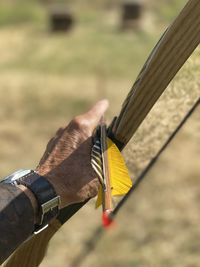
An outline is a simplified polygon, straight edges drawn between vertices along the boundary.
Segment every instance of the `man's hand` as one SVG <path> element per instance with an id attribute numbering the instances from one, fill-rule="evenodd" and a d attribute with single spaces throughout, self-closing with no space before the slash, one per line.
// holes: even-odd
<path id="1" fill-rule="evenodd" d="M 80 202 L 93 197 L 97 194 L 99 185 L 98 179 L 90 163 L 92 144 L 92 135 L 94 130 L 97 126 L 101 118 L 108 106 L 108 100 L 103 100 L 98 102 L 86 113 L 76 117 L 71 121 L 67 127 L 59 129 L 54 137 L 49 141 L 45 152 L 36 170 L 41 175 L 46 177 L 53 185 L 57 193 L 61 198 L 61 208 L 73 203 Z"/>

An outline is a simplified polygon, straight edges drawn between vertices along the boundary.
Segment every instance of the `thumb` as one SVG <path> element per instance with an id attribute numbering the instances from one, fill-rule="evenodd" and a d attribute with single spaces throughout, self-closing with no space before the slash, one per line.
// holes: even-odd
<path id="1" fill-rule="evenodd" d="M 100 121 L 100 120 L 107 109 L 109 105 L 109 103 L 107 99 L 103 99 L 105 100 L 98 101 L 89 111 L 82 115 L 81 116 L 81 117 L 88 122 L 91 132 L 93 132 L 93 131 L 99 123 Z"/>

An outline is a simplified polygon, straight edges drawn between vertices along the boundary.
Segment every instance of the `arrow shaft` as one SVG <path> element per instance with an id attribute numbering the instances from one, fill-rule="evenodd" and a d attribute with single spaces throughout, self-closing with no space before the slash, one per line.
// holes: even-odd
<path id="1" fill-rule="evenodd" d="M 112 209 L 112 201 L 111 188 L 110 175 L 108 158 L 107 145 L 107 139 L 106 141 L 107 135 L 107 129 L 105 124 L 102 124 L 101 127 L 101 142 L 103 166 L 103 173 L 105 186 L 102 191 L 103 193 L 103 204 L 102 202 L 103 207 L 103 211 L 110 210 Z"/>

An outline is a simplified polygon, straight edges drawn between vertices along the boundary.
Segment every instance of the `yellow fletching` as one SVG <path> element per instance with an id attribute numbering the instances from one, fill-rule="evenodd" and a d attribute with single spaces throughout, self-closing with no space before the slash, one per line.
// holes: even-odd
<path id="1" fill-rule="evenodd" d="M 102 190 L 102 186 L 100 185 L 98 193 L 97 198 L 95 205 L 95 208 L 98 208 L 102 203 L 102 194 L 103 194 Z"/>
<path id="2" fill-rule="evenodd" d="M 112 196 L 121 196 L 126 194 L 132 186 L 132 181 L 129 176 L 128 170 L 126 166 L 125 162 L 121 154 L 121 153 L 115 144 L 108 138 L 107 139 L 107 149 L 108 161 L 110 177 L 111 188 Z M 96 203 L 96 208 L 98 208 L 102 203 L 102 186 L 100 186 Z"/>
<path id="3" fill-rule="evenodd" d="M 119 150 L 115 144 L 108 138 L 107 139 L 107 150 L 109 166 L 110 178 L 112 190 L 112 195 L 115 196 L 119 196 L 124 195 L 128 192 L 132 185 L 132 182 L 129 176 L 128 170 L 126 166 L 125 162 Z"/>

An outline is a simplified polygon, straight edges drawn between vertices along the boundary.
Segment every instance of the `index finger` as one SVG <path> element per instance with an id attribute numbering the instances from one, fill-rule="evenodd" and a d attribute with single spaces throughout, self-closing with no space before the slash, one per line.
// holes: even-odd
<path id="1" fill-rule="evenodd" d="M 88 121 L 89 126 L 92 132 L 95 128 L 96 128 L 99 123 L 102 116 L 103 116 L 109 105 L 109 103 L 107 99 L 102 99 L 104 100 L 99 101 L 87 112 L 81 116 L 83 118 Z"/>

